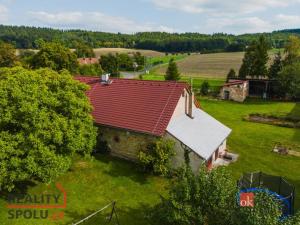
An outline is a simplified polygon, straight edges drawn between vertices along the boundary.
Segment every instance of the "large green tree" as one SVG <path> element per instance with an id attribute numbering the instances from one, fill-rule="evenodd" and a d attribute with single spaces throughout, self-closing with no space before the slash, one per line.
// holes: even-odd
<path id="1" fill-rule="evenodd" d="M 260 76 L 264 77 L 267 76 L 268 72 L 267 64 L 269 59 L 268 52 L 269 47 L 268 43 L 263 35 L 261 35 L 258 40 L 255 50 L 255 59 L 253 63 L 253 70 L 251 75 L 255 77 L 259 77 Z"/>
<path id="2" fill-rule="evenodd" d="M 254 72 L 253 71 L 253 67 L 255 59 L 255 56 L 256 42 L 254 42 L 249 46 L 247 47 L 245 52 L 241 67 L 240 68 L 239 73 L 239 77 L 242 78 L 246 78 L 246 77 L 251 75 L 252 76 Z"/>
<path id="3" fill-rule="evenodd" d="M 285 47 L 285 52 L 286 56 L 284 62 L 285 65 L 291 64 L 300 61 L 300 38 L 296 36 L 290 36 L 288 42 Z"/>
<path id="4" fill-rule="evenodd" d="M 39 44 L 41 45 L 39 50 L 37 54 L 36 54 L 31 58 L 30 63 L 31 67 L 35 69 L 45 67 L 58 71 L 65 69 L 73 73 L 76 73 L 78 68 L 78 64 L 76 54 L 72 53 L 69 49 L 65 47 L 61 44 L 56 42 L 51 42 L 47 43 L 43 43 Z"/>
<path id="5" fill-rule="evenodd" d="M 13 68 L 4 68 L 0 70 L 0 187 L 11 190 L 16 182 L 32 179 L 36 179 L 45 182 L 49 182 L 68 170 L 71 164 L 72 155 L 76 153 L 89 154 L 96 143 L 96 129 L 93 125 L 93 120 L 91 116 L 91 107 L 85 93 L 88 88 L 86 85 L 74 80 L 70 74 L 66 71 L 62 71 L 60 74 L 50 69 L 41 69 L 34 71 L 18 67 Z"/>
<path id="6" fill-rule="evenodd" d="M 14 66 L 17 60 L 16 54 L 16 50 L 13 45 L 6 43 L 0 41 L 0 67 L 10 67 Z"/>
<path id="7" fill-rule="evenodd" d="M 169 63 L 165 76 L 165 80 L 176 80 L 174 81 L 180 80 L 180 74 L 178 70 L 177 65 L 173 58 L 169 61 Z"/>
<path id="8" fill-rule="evenodd" d="M 107 54 L 109 55 L 102 55 L 100 59 L 100 63 L 102 68 L 106 73 L 110 73 L 112 77 L 118 77 L 120 76 L 119 67 L 119 61 L 117 56 L 112 54 Z"/>
<path id="9" fill-rule="evenodd" d="M 282 69 L 283 65 L 281 54 L 279 51 L 275 56 L 272 64 L 269 69 L 268 74 L 268 78 L 271 79 L 277 79 L 279 73 Z"/>
<path id="10" fill-rule="evenodd" d="M 280 85 L 279 89 L 280 88 L 279 92 L 284 94 L 286 97 L 291 98 L 300 98 L 300 62 L 296 63 L 284 66 L 281 72 L 279 73 L 278 78 L 278 80 Z"/>
<path id="11" fill-rule="evenodd" d="M 255 77 L 263 77 L 267 76 L 268 72 L 267 65 L 269 58 L 268 53 L 269 45 L 264 36 L 260 36 L 258 40 L 258 41 L 253 42 L 246 50 L 242 64 L 239 72 L 239 76 L 240 78 L 244 78 L 248 76 Z"/>

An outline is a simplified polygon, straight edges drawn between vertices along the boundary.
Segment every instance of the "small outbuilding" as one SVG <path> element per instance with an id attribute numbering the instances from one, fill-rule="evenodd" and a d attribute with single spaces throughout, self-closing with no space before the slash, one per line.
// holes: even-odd
<path id="1" fill-rule="evenodd" d="M 239 102 L 244 102 L 245 100 L 249 95 L 249 81 L 247 80 L 230 80 L 229 82 L 224 84 L 221 89 L 220 92 L 220 98 L 224 100 L 231 100 Z"/>

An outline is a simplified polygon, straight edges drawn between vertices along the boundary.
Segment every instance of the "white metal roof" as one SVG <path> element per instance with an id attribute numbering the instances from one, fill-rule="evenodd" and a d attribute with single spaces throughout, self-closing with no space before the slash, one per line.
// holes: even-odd
<path id="1" fill-rule="evenodd" d="M 198 155 L 206 160 L 210 158 L 211 156 L 229 135 L 231 133 L 231 129 L 230 129 L 200 109 L 196 108 L 197 109 L 193 109 L 193 114 L 194 118 L 192 119 L 185 114 L 181 116 L 172 118 L 168 125 L 167 130 L 170 134 L 194 151 Z"/>

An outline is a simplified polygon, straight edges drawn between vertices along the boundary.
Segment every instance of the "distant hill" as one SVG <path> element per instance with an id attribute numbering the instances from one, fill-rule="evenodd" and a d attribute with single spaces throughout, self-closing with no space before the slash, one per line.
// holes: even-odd
<path id="1" fill-rule="evenodd" d="M 88 44 L 94 48 L 99 48 L 103 47 L 110 48 L 127 48 L 153 50 L 164 52 L 234 52 L 243 51 L 252 41 L 257 39 L 259 35 L 265 35 L 272 48 L 282 48 L 290 35 L 300 35 L 300 29 L 292 29 L 270 32 L 272 33 L 264 33 L 236 35 L 221 33 L 217 33 L 212 35 L 196 33 L 182 33 L 150 32 L 142 32 L 134 34 L 128 34 L 86 31 L 84 30 L 61 30 L 48 28 L 44 28 L 20 26 L 10 26 L 0 25 L 0 40 L 14 44 L 16 48 L 25 49 L 33 49 L 37 48 L 37 40 L 42 39 L 46 41 L 57 41 L 63 43 L 66 47 L 74 48 L 77 42 L 83 42 Z"/>

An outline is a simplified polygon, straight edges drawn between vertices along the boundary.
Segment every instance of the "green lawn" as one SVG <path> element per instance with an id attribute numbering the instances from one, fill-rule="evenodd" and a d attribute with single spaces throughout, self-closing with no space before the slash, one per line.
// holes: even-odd
<path id="1" fill-rule="evenodd" d="M 228 140 L 228 144 L 230 151 L 238 153 L 240 157 L 237 162 L 228 167 L 237 180 L 243 172 L 248 172 L 261 171 L 270 174 L 282 176 L 292 183 L 296 188 L 296 207 L 300 209 L 300 158 L 292 156 L 282 156 L 271 152 L 272 148 L 278 142 L 291 147 L 296 151 L 300 151 L 300 129 L 285 128 L 276 126 L 243 121 L 243 117 L 251 113 L 259 113 L 284 115 L 296 114 L 300 113 L 300 104 L 291 103 L 269 102 L 254 100 L 249 101 L 244 104 L 226 101 L 204 99 L 200 99 L 200 103 L 203 109 L 229 127 L 233 130 Z"/>
<path id="2" fill-rule="evenodd" d="M 67 207 L 65 211 L 65 218 L 60 224 L 71 224 L 78 221 L 86 216 L 108 204 L 112 201 L 117 201 L 117 210 L 120 224 L 147 224 L 144 218 L 145 209 L 159 202 L 159 194 L 164 194 L 167 180 L 159 177 L 148 176 L 138 170 L 136 166 L 129 162 L 105 156 L 100 156 L 92 161 L 82 159 L 77 157 L 71 170 L 66 174 L 58 179 L 57 182 L 60 182 L 67 192 Z M 1 212 L 0 210 L 0 225 L 8 225 L 12 224 L 16 225 L 57 224 L 48 220 L 44 221 L 23 219 L 24 220 L 7 220 L 7 210 L 5 207 L 5 202 L 2 197 L 0 201 Z M 40 184 L 33 187 L 29 186 L 28 193 L 39 195 L 47 190 L 47 185 Z M 95 225 L 99 223 L 93 223 L 93 219 L 83 225 Z M 104 212 L 109 214 L 109 208 Z M 98 217 L 100 222 L 103 219 Z M 21 188 L 25 189 L 25 185 Z"/>

